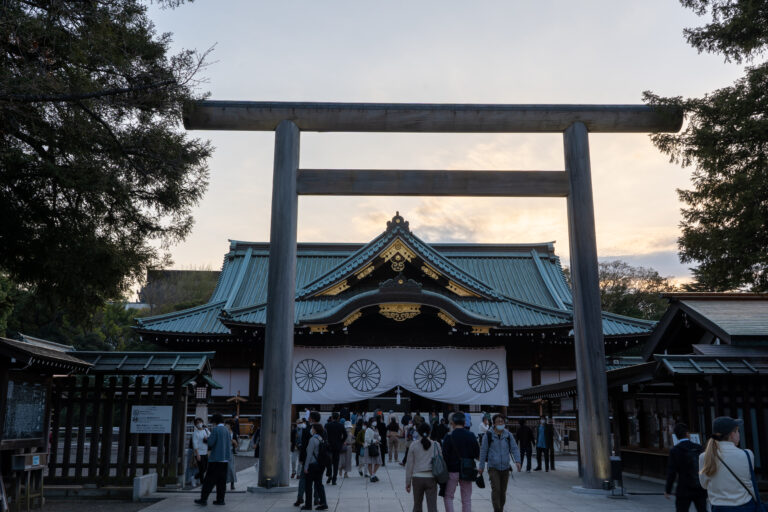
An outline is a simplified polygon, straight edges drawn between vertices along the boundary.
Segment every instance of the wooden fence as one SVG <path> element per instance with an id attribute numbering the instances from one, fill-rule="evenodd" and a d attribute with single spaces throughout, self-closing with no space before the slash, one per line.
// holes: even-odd
<path id="1" fill-rule="evenodd" d="M 158 473 L 158 484 L 176 484 L 184 472 L 184 437 L 187 391 L 181 384 L 181 376 L 159 378 L 130 376 L 119 377 L 98 375 L 54 378 L 51 413 L 52 429 L 47 484 L 64 484 L 131 485 L 134 477 L 153 472 Z M 173 407 L 171 433 L 161 434 L 130 434 L 131 409 L 132 405 L 168 405 Z"/>

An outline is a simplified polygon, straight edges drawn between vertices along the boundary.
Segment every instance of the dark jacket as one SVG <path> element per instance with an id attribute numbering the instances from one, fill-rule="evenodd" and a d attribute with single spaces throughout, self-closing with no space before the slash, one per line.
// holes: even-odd
<path id="1" fill-rule="evenodd" d="M 669 454 L 666 487 L 665 492 L 671 495 L 673 485 L 677 477 L 678 481 L 676 496 L 692 496 L 707 492 L 700 485 L 698 474 L 699 470 L 699 456 L 704 450 L 702 446 L 696 443 L 689 441 L 681 441 L 671 449 Z"/>
<path id="2" fill-rule="evenodd" d="M 438 423 L 433 429 L 431 435 L 431 439 L 437 441 L 442 442 L 446 435 L 448 434 L 449 430 L 448 426 L 442 423 Z"/>
<path id="3" fill-rule="evenodd" d="M 341 451 L 344 442 L 346 438 L 346 430 L 339 421 L 332 421 L 326 425 L 326 429 L 327 439 L 330 450 L 336 452 Z"/>
<path id="4" fill-rule="evenodd" d="M 544 426 L 545 430 L 544 431 L 545 438 L 546 448 L 551 450 L 554 445 L 554 426 L 549 423 L 545 423 Z M 539 424 L 533 432 L 534 436 L 533 441 L 534 447 L 538 447 L 538 440 L 539 428 L 543 425 Z"/>
<path id="5" fill-rule="evenodd" d="M 480 449 L 475 434 L 464 428 L 458 427 L 445 437 L 443 441 L 443 456 L 449 472 L 460 472 L 460 458 L 468 458 L 475 459 L 479 458 Z"/>
<path id="6" fill-rule="evenodd" d="M 299 452 L 299 461 L 303 463 L 306 459 L 306 453 L 308 444 L 310 439 L 312 435 L 312 430 L 308 423 L 307 426 L 301 430 L 301 446 Z"/>
<path id="7" fill-rule="evenodd" d="M 296 450 L 297 437 L 298 433 L 298 429 L 296 426 L 292 426 L 290 436 L 290 451 L 292 452 Z"/>
<path id="8" fill-rule="evenodd" d="M 515 439 L 519 443 L 521 451 L 532 447 L 530 446 L 535 446 L 534 435 L 532 430 L 529 426 L 525 425 L 519 426 L 515 435 Z"/>

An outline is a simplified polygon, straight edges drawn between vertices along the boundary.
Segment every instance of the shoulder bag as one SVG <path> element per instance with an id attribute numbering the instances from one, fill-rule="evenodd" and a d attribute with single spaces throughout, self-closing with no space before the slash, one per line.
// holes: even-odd
<path id="1" fill-rule="evenodd" d="M 743 450 L 747 458 L 748 464 L 750 471 L 754 494 L 746 485 L 724 461 L 719 455 L 717 457 L 722 464 L 741 485 L 747 492 L 751 498 L 750 502 L 738 507 L 739 509 L 750 510 L 749 508 L 742 508 L 753 503 L 754 507 L 752 510 L 756 512 L 766 512 L 764 505 L 760 502 L 759 489 L 757 486 L 754 470 L 752 466 L 752 462 L 747 451 Z"/>
<path id="2" fill-rule="evenodd" d="M 432 466 L 432 473 L 434 477 L 439 484 L 444 484 L 449 478 L 448 470 L 445 461 L 437 447 L 438 443 L 433 441 L 432 445 L 433 449 Z"/>

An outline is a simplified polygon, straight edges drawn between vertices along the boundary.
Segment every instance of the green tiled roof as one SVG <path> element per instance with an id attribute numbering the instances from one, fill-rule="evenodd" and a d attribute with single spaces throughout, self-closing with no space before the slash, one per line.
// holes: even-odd
<path id="1" fill-rule="evenodd" d="M 210 373 L 209 361 L 213 358 L 215 352 L 120 352 L 98 351 L 74 351 L 70 353 L 92 365 L 88 373 L 111 374 L 197 374 L 203 372 Z"/>
<path id="2" fill-rule="evenodd" d="M 332 310 L 366 290 L 353 288 L 335 296 L 315 295 L 368 264 L 398 236 L 422 259 L 448 278 L 484 297 L 479 299 L 453 296 L 452 300 L 462 308 L 477 315 L 496 319 L 501 327 L 513 328 L 566 326 L 572 324 L 572 296 L 552 243 L 524 244 L 428 244 L 409 231 L 407 223 L 390 222 L 387 230 L 367 244 L 298 244 L 296 276 L 296 323 L 301 325 L 304 319 Z M 139 331 L 174 334 L 227 335 L 229 330 L 222 321 L 228 324 L 264 324 L 267 281 L 269 266 L 269 244 L 237 241 L 231 241 L 215 291 L 207 304 L 186 310 L 159 316 L 138 319 Z M 604 335 L 609 336 L 645 335 L 654 327 L 652 322 L 603 313 Z"/>

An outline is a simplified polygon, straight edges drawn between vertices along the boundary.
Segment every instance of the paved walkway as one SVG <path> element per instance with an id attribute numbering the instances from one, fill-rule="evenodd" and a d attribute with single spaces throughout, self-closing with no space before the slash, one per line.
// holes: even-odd
<path id="1" fill-rule="evenodd" d="M 673 510 L 675 506 L 660 494 L 663 490 L 661 485 L 632 479 L 625 483 L 630 493 L 638 492 L 624 500 L 610 499 L 604 496 L 577 494 L 571 491 L 572 486 L 579 485 L 575 461 L 561 461 L 556 472 L 514 473 L 514 480 L 510 480 L 505 510 L 517 512 L 539 511 L 544 512 L 654 511 Z M 400 465 L 389 464 L 377 472 L 381 482 L 371 483 L 356 472 L 348 479 L 340 480 L 337 486 L 326 485 L 329 510 L 337 512 L 410 512 L 413 506 L 412 495 L 405 492 L 404 483 L 405 471 Z M 211 511 L 262 512 L 297 511 L 298 507 L 292 507 L 296 497 L 296 493 L 264 495 L 244 492 L 248 485 L 255 485 L 257 474 L 255 468 L 249 468 L 238 473 L 236 492 L 227 492 L 225 508 L 211 505 L 216 496 L 210 496 L 208 507 L 201 507 L 193 503 L 200 493 L 161 494 L 165 499 L 141 511 L 143 512 L 169 512 L 203 510 Z M 486 489 L 473 488 L 472 507 L 475 512 L 491 512 L 490 489 L 486 478 Z M 455 508 L 457 512 L 461 510 L 458 488 L 455 497 Z M 442 498 L 438 498 L 438 510 L 445 511 Z"/>

